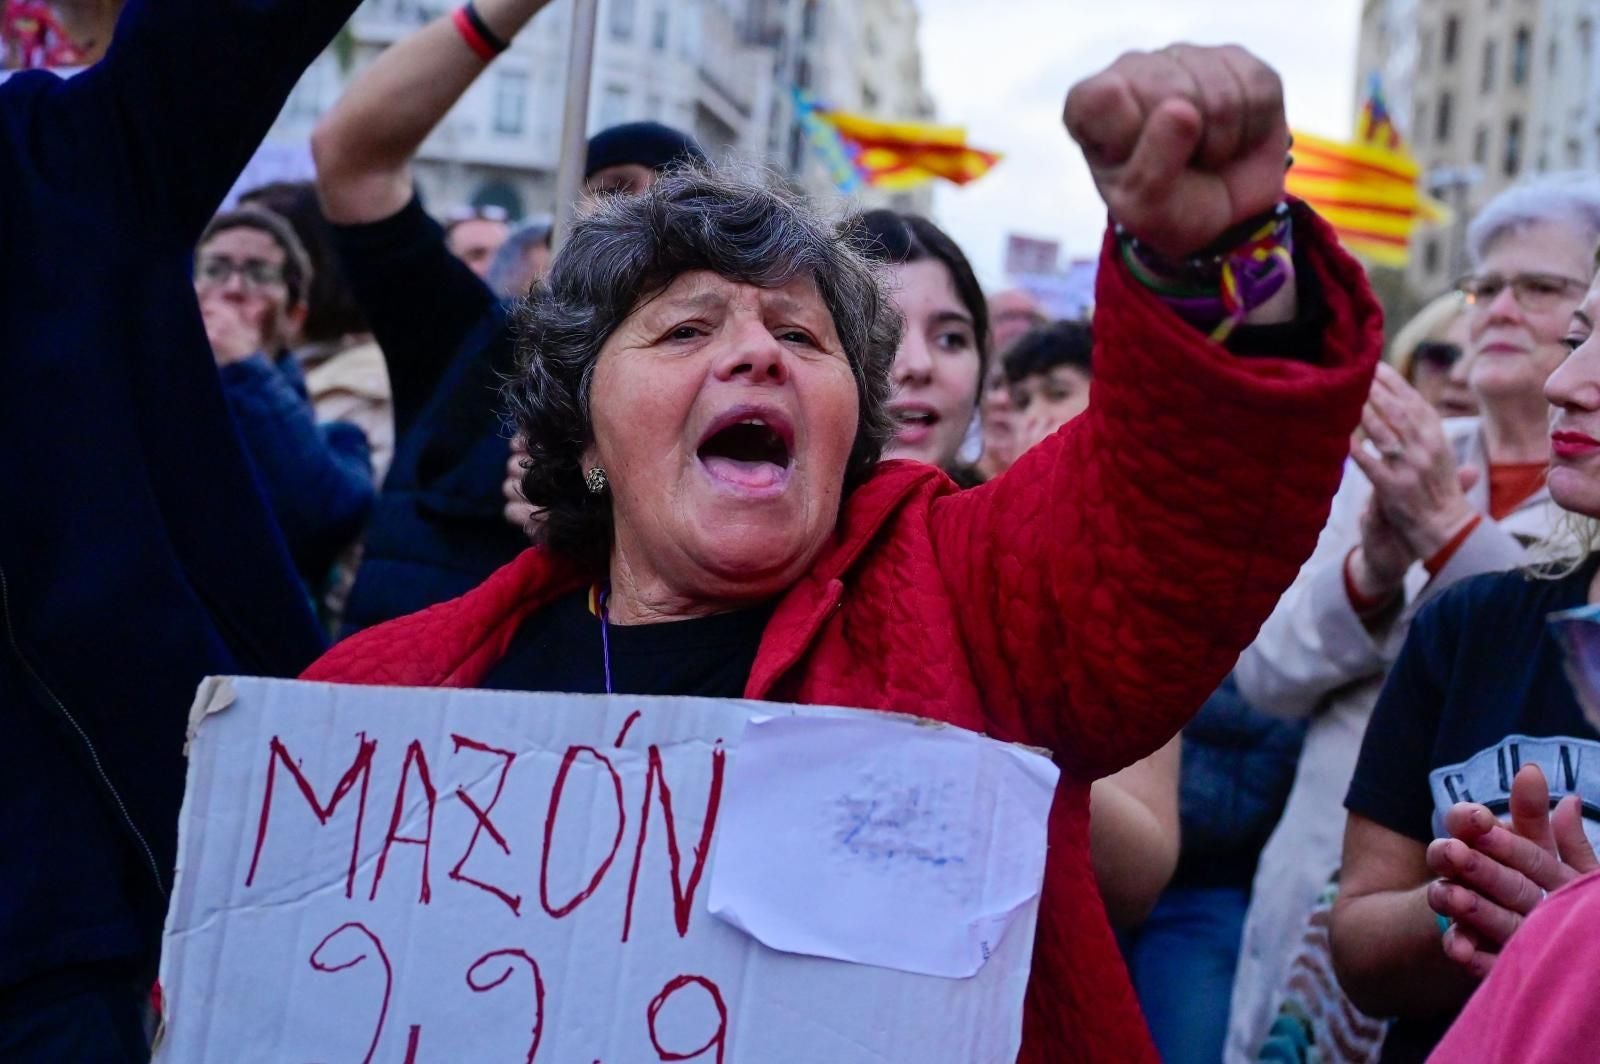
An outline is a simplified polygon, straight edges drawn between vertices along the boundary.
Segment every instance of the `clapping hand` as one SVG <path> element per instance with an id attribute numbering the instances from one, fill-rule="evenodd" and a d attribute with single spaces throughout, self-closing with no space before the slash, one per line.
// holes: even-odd
<path id="1" fill-rule="evenodd" d="M 1511 826 L 1503 825 L 1484 805 L 1460 802 L 1447 811 L 1444 824 L 1451 837 L 1433 841 L 1426 852 L 1429 868 L 1441 878 L 1429 887 L 1426 899 L 1435 912 L 1453 922 L 1441 941 L 1445 954 L 1478 978 L 1487 975 L 1501 949 L 1548 893 L 1600 866 L 1584 831 L 1581 800 L 1575 795 L 1563 798 L 1551 815 L 1546 778 L 1536 765 L 1525 765 L 1514 778 L 1510 797 Z"/>
<path id="2" fill-rule="evenodd" d="M 1475 516 L 1464 492 L 1479 474 L 1459 469 L 1441 420 L 1434 408 L 1393 368 L 1380 363 L 1362 416 L 1361 429 L 1376 453 L 1357 441 L 1350 455 L 1374 487 L 1374 498 L 1392 527 L 1405 539 L 1414 557 L 1427 559 L 1443 547 Z"/>

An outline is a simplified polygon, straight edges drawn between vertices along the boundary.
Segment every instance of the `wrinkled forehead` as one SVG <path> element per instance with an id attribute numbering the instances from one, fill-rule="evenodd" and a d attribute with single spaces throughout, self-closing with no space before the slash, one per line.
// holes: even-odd
<path id="1" fill-rule="evenodd" d="M 1498 273 L 1506 275 L 1522 272 L 1552 273 L 1586 280 L 1594 273 L 1595 251 L 1593 236 L 1581 227 L 1550 221 L 1541 220 L 1508 229 L 1488 244 L 1477 270 L 1481 274 Z"/>
<path id="2" fill-rule="evenodd" d="M 815 279 L 809 272 L 803 271 L 781 284 L 766 286 L 727 277 L 712 270 L 690 270 L 679 274 L 658 292 L 641 300 L 633 313 L 650 310 L 669 311 L 688 308 L 720 309 L 743 308 L 831 318 Z"/>

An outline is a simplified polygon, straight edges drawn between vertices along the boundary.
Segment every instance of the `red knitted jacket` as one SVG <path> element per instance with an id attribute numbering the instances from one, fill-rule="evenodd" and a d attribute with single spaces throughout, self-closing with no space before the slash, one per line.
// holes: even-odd
<path id="1" fill-rule="evenodd" d="M 1157 1061 L 1104 913 L 1088 856 L 1088 784 L 1155 750 L 1182 726 L 1235 662 L 1311 550 L 1328 511 L 1381 345 L 1380 313 L 1359 270 L 1318 222 L 1297 233 L 1318 271 L 1333 318 L 1319 357 L 1311 361 L 1235 357 L 1185 325 L 1104 254 L 1097 295 L 1094 401 L 1089 410 L 990 484 L 963 493 L 931 466 L 891 461 L 848 497 L 833 544 L 778 604 L 764 635 L 745 694 L 753 698 L 914 713 L 1053 751 L 1064 773 L 1050 821 L 1050 849 L 1024 1024 L 1024 1063 Z M 589 578 L 542 549 L 531 549 L 466 596 L 364 632 L 336 647 L 306 672 L 307 680 L 473 687 L 502 654 L 521 620 Z"/>

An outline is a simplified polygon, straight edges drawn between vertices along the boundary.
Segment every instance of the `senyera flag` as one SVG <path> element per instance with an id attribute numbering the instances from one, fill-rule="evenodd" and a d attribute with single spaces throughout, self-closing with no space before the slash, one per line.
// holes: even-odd
<path id="1" fill-rule="evenodd" d="M 1448 210 L 1421 189 L 1421 166 L 1407 151 L 1387 111 L 1378 87 L 1375 83 L 1359 116 L 1356 140 L 1342 143 L 1295 130 L 1293 149 L 1294 163 L 1286 179 L 1287 191 L 1305 201 L 1331 223 L 1347 248 L 1373 264 L 1389 266 L 1406 265 L 1410 238 L 1419 222 L 1441 223 L 1448 218 Z"/>
<path id="2" fill-rule="evenodd" d="M 803 129 L 841 191 L 854 192 L 865 186 L 896 190 L 915 187 L 937 177 L 962 186 L 985 175 L 1002 156 L 967 145 L 964 128 L 916 122 L 889 121 L 827 108 L 804 90 L 794 89 L 793 96 Z"/>

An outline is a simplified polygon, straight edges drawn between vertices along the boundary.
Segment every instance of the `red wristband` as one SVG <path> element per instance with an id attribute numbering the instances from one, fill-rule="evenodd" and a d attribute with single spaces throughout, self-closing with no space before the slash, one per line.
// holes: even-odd
<path id="1" fill-rule="evenodd" d="M 1351 573 L 1351 566 L 1357 547 L 1350 550 L 1345 557 L 1342 569 L 1344 590 L 1351 605 L 1357 615 L 1365 617 L 1379 612 L 1390 603 L 1394 596 L 1390 595 L 1378 598 L 1363 595 L 1357 587 Z"/>
<path id="2" fill-rule="evenodd" d="M 486 63 L 495 59 L 503 49 L 498 47 L 481 32 L 468 7 L 461 7 L 453 11 L 452 20 L 458 32 L 471 50 Z"/>
<path id="3" fill-rule="evenodd" d="M 1453 556 L 1464 542 L 1479 525 L 1482 520 L 1482 514 L 1476 514 L 1443 546 L 1424 562 L 1425 567 L 1430 576 L 1437 575 Z"/>

